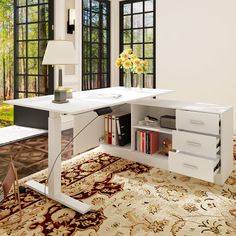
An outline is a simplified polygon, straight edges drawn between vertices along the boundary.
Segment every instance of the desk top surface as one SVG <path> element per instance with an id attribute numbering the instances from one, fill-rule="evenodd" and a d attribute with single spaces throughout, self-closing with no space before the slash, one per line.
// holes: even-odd
<path id="1" fill-rule="evenodd" d="M 73 93 L 73 99 L 68 99 L 69 101 L 68 103 L 60 104 L 52 103 L 53 95 L 21 99 L 12 100 L 6 101 L 6 103 L 19 106 L 31 108 L 48 111 L 66 114 L 78 114 L 109 106 L 122 105 L 120 104 L 129 103 L 139 100 L 173 92 L 173 90 L 155 89 L 142 89 L 134 88 L 114 87 L 110 87 L 112 88 L 107 88 L 92 90 L 76 92 Z"/>

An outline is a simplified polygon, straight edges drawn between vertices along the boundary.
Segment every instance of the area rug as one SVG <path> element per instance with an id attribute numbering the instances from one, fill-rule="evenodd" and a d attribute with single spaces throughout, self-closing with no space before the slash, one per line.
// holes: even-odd
<path id="1" fill-rule="evenodd" d="M 20 224 L 15 223 L 19 216 L 18 208 L 14 200 L 14 195 L 9 195 L 5 202 L 0 206 L 0 235 L 15 235 L 24 236 L 33 235 L 37 236 L 46 235 L 105 236 L 143 236 L 162 235 L 166 236 L 211 235 L 236 235 L 236 162 L 234 162 L 234 171 L 223 186 L 218 185 L 151 167 L 129 161 L 95 150 L 87 154 L 78 156 L 64 163 L 62 177 L 62 188 L 64 193 L 91 205 L 91 210 L 83 215 L 65 207 L 51 200 L 45 201 L 44 197 L 29 189 L 21 195 L 21 202 L 23 210 L 23 218 Z M 32 178 L 41 182 L 45 182 L 47 171 L 45 170 L 22 180 L 22 184 L 28 179 Z"/>

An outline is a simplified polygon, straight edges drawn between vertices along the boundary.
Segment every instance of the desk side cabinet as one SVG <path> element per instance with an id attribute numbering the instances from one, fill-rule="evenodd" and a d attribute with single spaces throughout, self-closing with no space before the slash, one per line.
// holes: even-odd
<path id="1" fill-rule="evenodd" d="M 232 145 L 233 136 L 232 129 L 233 131 L 232 122 L 233 124 L 232 116 L 233 116 L 231 107 L 221 112 L 217 109 L 213 113 L 212 110 L 205 110 L 197 109 L 197 111 L 187 110 L 176 110 L 176 130 L 173 131 L 173 151 L 169 151 L 169 170 L 175 172 L 200 179 L 221 184 L 223 184 L 232 171 L 233 161 L 233 152 Z"/>
<path id="2" fill-rule="evenodd" d="M 152 166 L 162 168 L 180 174 L 219 184 L 223 184 L 232 172 L 233 164 L 233 110 L 231 106 L 224 107 L 212 104 L 190 103 L 168 100 L 150 99 L 146 99 L 131 104 L 131 144 L 124 147 L 110 145 L 103 145 L 104 151 L 131 160 Z M 158 124 L 154 126 L 145 125 L 143 122 L 146 116 L 156 117 L 160 121 L 160 116 L 176 116 L 176 130 L 163 128 Z M 146 141 L 148 145 L 152 141 L 141 137 L 147 137 L 153 132 L 157 133 L 158 138 L 156 140 L 158 148 L 155 153 L 147 154 L 151 151 L 144 148 Z M 162 144 L 166 142 L 171 143 L 171 150 L 166 151 Z"/>

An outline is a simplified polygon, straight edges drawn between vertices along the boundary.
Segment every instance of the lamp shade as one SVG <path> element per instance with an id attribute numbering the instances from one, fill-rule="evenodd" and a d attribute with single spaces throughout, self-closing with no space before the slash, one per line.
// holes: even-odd
<path id="1" fill-rule="evenodd" d="M 61 40 L 50 40 L 52 41 L 48 41 L 48 42 L 44 56 L 42 63 L 44 65 L 69 65 L 78 64 L 76 61 L 76 56 L 74 46 L 72 42 L 71 41 Z"/>

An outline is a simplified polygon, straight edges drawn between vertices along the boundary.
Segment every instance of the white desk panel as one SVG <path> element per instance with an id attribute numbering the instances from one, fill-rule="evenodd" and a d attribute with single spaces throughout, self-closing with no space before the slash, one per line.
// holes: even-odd
<path id="1" fill-rule="evenodd" d="M 49 166 L 48 170 L 51 174 L 48 182 L 48 186 L 44 192 L 45 188 L 44 184 L 37 183 L 36 181 L 28 181 L 26 185 L 39 193 L 44 194 L 58 202 L 71 208 L 83 214 L 87 212 L 91 207 L 80 201 L 74 199 L 61 193 L 61 155 L 59 154 L 61 151 L 61 119 L 60 114 L 70 114 L 74 115 L 92 111 L 99 108 L 110 107 L 127 103 L 168 93 L 173 92 L 172 90 L 154 89 L 147 89 L 116 87 L 107 88 L 77 92 L 73 92 L 73 97 L 68 103 L 60 104 L 56 104 L 52 102 L 54 95 L 38 97 L 6 101 L 6 103 L 19 106 L 49 111 L 49 124 L 48 135 L 49 133 L 48 158 Z"/>
<path id="2" fill-rule="evenodd" d="M 90 111 L 104 107 L 109 106 L 113 106 L 122 104 L 127 103 L 141 99 L 147 98 L 173 92 L 173 90 L 155 89 L 146 89 L 130 88 L 130 89 L 122 87 L 113 87 L 109 88 L 92 90 L 76 92 L 73 93 L 73 99 L 68 99 L 69 101 L 68 103 L 60 104 L 52 103 L 53 95 L 38 97 L 10 100 L 6 101 L 6 103 L 14 105 L 48 111 L 65 114 L 78 114 Z"/>

